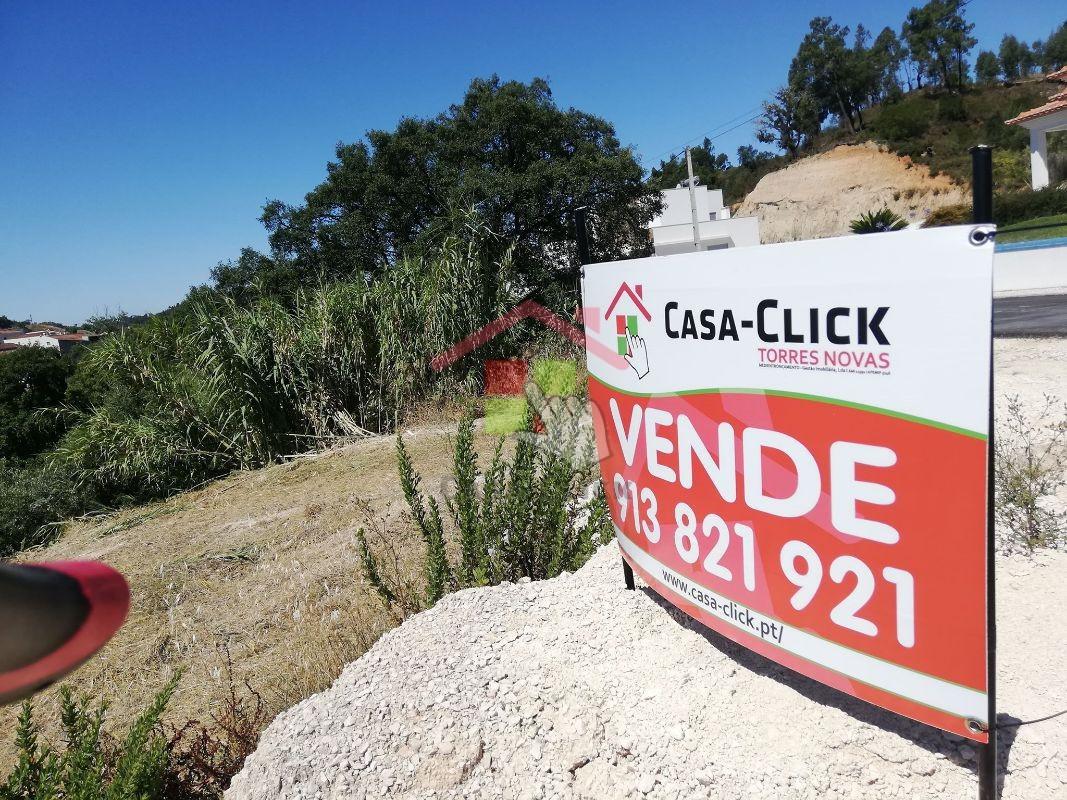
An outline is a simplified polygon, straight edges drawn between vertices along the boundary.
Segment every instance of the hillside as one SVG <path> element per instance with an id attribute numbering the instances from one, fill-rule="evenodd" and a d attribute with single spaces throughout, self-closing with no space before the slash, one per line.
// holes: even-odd
<path id="1" fill-rule="evenodd" d="M 862 213 L 887 206 L 913 224 L 922 222 L 931 212 L 943 206 L 969 202 L 970 147 L 981 142 L 994 147 L 994 180 L 997 191 L 1023 191 L 1029 186 L 1029 161 L 1026 130 L 1003 123 L 1026 109 L 1040 104 L 1058 85 L 1035 79 L 1011 85 L 972 86 L 961 95 L 925 90 L 911 92 L 898 100 L 877 105 L 866 111 L 866 128 L 854 134 L 840 127 L 827 129 L 810 145 L 809 154 L 780 169 L 762 175 L 735 212 L 739 215 L 758 215 L 764 243 L 838 235 L 848 232 L 848 222 Z M 1051 158 L 1067 161 L 1067 136 L 1050 140 Z M 735 172 L 745 177 L 753 173 L 734 167 L 721 174 L 723 181 L 737 183 Z"/>
<path id="2" fill-rule="evenodd" d="M 736 216 L 759 216 L 761 240 L 765 243 L 817 238 L 847 234 L 850 221 L 865 212 L 887 206 L 911 223 L 921 223 L 933 209 L 969 201 L 969 192 L 945 175 L 932 176 L 926 166 L 918 165 L 871 142 L 853 145 L 840 145 L 827 152 L 801 159 L 780 170 L 764 176 L 736 211 Z"/>
<path id="3" fill-rule="evenodd" d="M 389 531 L 402 577 L 423 548 L 400 519 L 405 508 L 396 477 L 393 438 L 379 437 L 253 472 L 238 473 L 165 502 L 69 524 L 59 542 L 21 557 L 25 560 L 100 558 L 124 571 L 134 591 L 130 621 L 100 655 L 73 675 L 72 683 L 110 700 L 109 724 L 122 728 L 177 667 L 188 668 L 167 716 L 174 723 L 206 718 L 228 689 L 227 661 L 239 687 L 244 680 L 265 698 L 267 719 L 327 686 L 398 620 L 387 614 L 362 576 L 354 532 L 375 522 Z M 816 712 L 857 742 L 885 742 L 924 764 L 933 763 L 930 751 L 870 725 L 871 717 L 842 709 L 827 695 L 734 649 L 722 649 L 694 631 L 676 626 L 678 614 L 661 612 L 646 595 L 621 595 L 616 558 L 609 549 L 587 573 L 592 583 L 566 578 L 545 589 L 540 585 L 461 593 L 388 640 L 376 654 L 402 652 L 396 659 L 358 660 L 349 675 L 372 669 L 390 681 L 441 654 L 408 637 L 412 629 L 446 646 L 449 654 L 426 686 L 436 688 L 434 716 L 454 707 L 445 699 L 461 673 L 448 672 L 476 651 L 451 613 L 472 614 L 482 601 L 501 612 L 520 602 L 522 615 L 500 621 L 500 630 L 477 627 L 495 658 L 477 669 L 525 663 L 532 649 L 562 660 L 537 667 L 562 683 L 544 694 L 566 698 L 547 721 L 577 715 L 597 738 L 593 715 L 604 699 L 588 693 L 570 659 L 588 659 L 584 635 L 593 628 L 604 628 L 603 669 L 618 669 L 630 684 L 658 680 L 654 669 L 633 670 L 634 659 L 658 645 L 716 664 L 735 681 L 784 702 L 809 704 L 798 719 L 814 723 Z M 1000 340 L 996 343 L 998 392 L 1019 395 L 1028 413 L 1040 407 L 1045 392 L 1062 394 L 1067 376 L 1067 345 L 1061 340 Z M 312 735 L 344 724 L 352 712 L 322 696 L 279 719 L 255 762 L 256 775 L 272 774 L 279 733 L 314 707 L 323 727 L 291 732 L 295 754 L 319 747 Z M 451 424 L 441 423 L 405 431 L 405 440 L 428 489 L 440 489 L 449 461 Z M 1051 664 L 1030 682 L 1046 694 L 1034 696 L 1021 692 L 1004 711 L 1024 719 L 1051 705 L 1067 706 L 1067 688 L 1058 689 L 1046 680 L 1063 672 Z M 467 686 L 487 709 L 496 703 L 493 691 L 511 703 L 535 684 L 516 666 L 505 666 L 509 684 Z M 428 782 L 463 773 L 462 741 L 443 739 L 433 760 L 421 769 Z M 601 758 L 581 778 L 599 787 L 617 774 L 599 737 Z M 737 712 L 729 695 L 708 696 L 701 720 L 710 731 L 718 714 Z M 46 737 L 57 735 L 53 690 L 38 696 Z M 1025 591 L 1061 592 L 1067 577 L 1057 577 L 1050 588 L 1040 581 L 1057 574 L 1042 567 Z M 1054 754 L 1036 748 L 1012 754 L 1012 764 L 1047 764 Z M 1046 644 L 1061 653 L 1067 641 L 1042 623 Z M 1003 649 L 1007 665 L 1019 660 L 1030 639 Z M 634 704 L 643 716 L 656 713 L 656 704 L 639 695 Z M 685 691 L 705 693 L 715 686 L 693 676 Z M 730 757 L 741 763 L 744 747 L 764 745 L 741 738 Z M 10 731 L 16 709 L 0 710 L 0 727 Z M 575 628 L 552 632 L 561 609 Z M 1002 608 L 1008 614 L 1033 613 L 1005 598 Z M 1053 731 L 1035 726 L 1020 739 L 1043 735 L 1052 743 Z M 544 742 L 544 753 L 563 759 L 563 745 Z M 611 624 L 602 621 L 621 597 L 625 606 Z M 0 761 L 10 764 L 12 741 L 3 739 Z M 687 709 L 672 704 L 669 719 L 686 720 Z M 631 730 L 642 731 L 646 716 L 626 718 Z M 811 690 L 827 707 L 792 695 Z M 542 606 L 557 590 L 564 592 L 562 605 Z M 442 720 L 442 735 L 459 737 L 465 726 L 451 730 Z M 1029 636 L 1032 626 L 1020 625 L 1010 636 Z M 381 749 L 382 770 L 396 754 Z M 656 662 L 666 675 L 677 661 Z M 646 738 L 630 733 L 631 751 Z M 966 769 L 959 767 L 951 780 L 967 780 Z M 372 725 L 367 736 L 393 735 Z M 1040 660 L 1026 660 L 1025 669 L 1042 669 Z M 713 756 L 697 745 L 693 759 Z M 1060 490 L 1059 507 L 1067 506 L 1067 488 Z M 401 684 L 375 684 L 392 693 Z M 381 721 L 393 706 L 383 700 Z M 752 735 L 772 737 L 772 726 Z M 508 760 L 499 752 L 485 763 Z M 375 747 L 394 747 L 381 737 Z M 410 724 L 395 717 L 398 731 Z M 803 758 L 827 755 L 813 750 Z"/>
<path id="4" fill-rule="evenodd" d="M 468 590 L 453 594 L 386 635 L 329 688 L 283 713 L 271 724 L 225 796 L 230 800 L 326 798 L 643 798 L 797 799 L 801 798 L 970 797 L 976 793 L 976 750 L 970 743 L 852 699 L 763 659 L 694 623 L 647 590 L 625 591 L 616 547 L 607 544 L 582 570 L 553 580 Z M 1053 800 L 1067 792 L 1067 715 L 1020 727 L 1014 723 L 1041 718 L 1067 708 L 1067 674 L 1060 668 L 1067 641 L 1067 617 L 1043 611 L 1067 606 L 1067 553 L 1044 551 L 1032 556 L 998 556 L 998 679 L 1004 800 Z M 1018 395 L 1027 415 L 1041 409 L 1046 393 L 1062 392 L 1067 375 L 1067 343 L 1062 340 L 1002 340 L 995 343 L 998 396 Z M 1062 511 L 1067 490 L 1061 489 L 1054 505 Z"/>

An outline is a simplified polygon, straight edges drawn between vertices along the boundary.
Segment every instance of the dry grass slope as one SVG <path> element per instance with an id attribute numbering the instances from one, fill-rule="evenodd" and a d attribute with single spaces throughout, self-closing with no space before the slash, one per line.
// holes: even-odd
<path id="1" fill-rule="evenodd" d="M 120 727 L 139 711 L 177 667 L 188 668 L 167 714 L 174 723 L 206 718 L 215 700 L 228 689 L 227 650 L 231 656 L 238 686 L 245 679 L 268 700 L 270 716 L 330 684 L 343 668 L 395 624 L 363 578 L 355 538 L 356 530 L 373 524 L 384 522 L 399 556 L 399 572 L 415 579 L 421 544 L 403 522 L 404 502 L 397 486 L 394 439 L 384 436 L 253 472 L 240 473 L 161 503 L 69 525 L 61 539 L 49 548 L 21 555 L 24 560 L 101 559 L 125 572 L 133 589 L 132 613 L 125 627 L 99 656 L 74 674 L 73 683 L 108 700 L 110 724 Z M 406 433 L 405 440 L 428 489 L 436 490 L 449 471 L 452 425 L 440 424 Z M 37 701 L 47 736 L 55 733 L 56 691 L 47 691 Z M 12 730 L 17 708 L 0 709 L 0 730 Z M 0 767 L 12 762 L 12 742 L 5 736 L 0 744 Z"/>

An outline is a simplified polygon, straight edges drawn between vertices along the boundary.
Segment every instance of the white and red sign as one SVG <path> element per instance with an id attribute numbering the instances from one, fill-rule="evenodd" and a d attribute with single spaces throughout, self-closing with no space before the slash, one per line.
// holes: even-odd
<path id="1" fill-rule="evenodd" d="M 986 516 L 993 243 L 971 244 L 968 228 L 942 228 L 707 252 L 589 265 L 584 276 L 590 395 L 603 474 L 619 543 L 625 560 L 663 597 L 710 628 L 782 664 L 871 703 L 982 742 L 987 721 Z"/>

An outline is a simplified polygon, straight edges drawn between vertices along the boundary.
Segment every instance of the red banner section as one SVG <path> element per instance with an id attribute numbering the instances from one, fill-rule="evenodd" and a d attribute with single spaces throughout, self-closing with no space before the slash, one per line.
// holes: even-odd
<path id="1" fill-rule="evenodd" d="M 912 718 L 982 742 L 988 738 L 974 723 L 986 718 L 985 558 L 986 439 L 976 434 L 880 410 L 806 395 L 728 389 L 649 397 L 626 394 L 591 378 L 590 388 L 604 483 L 624 557 L 660 595 L 714 630 L 763 655 L 835 688 Z"/>

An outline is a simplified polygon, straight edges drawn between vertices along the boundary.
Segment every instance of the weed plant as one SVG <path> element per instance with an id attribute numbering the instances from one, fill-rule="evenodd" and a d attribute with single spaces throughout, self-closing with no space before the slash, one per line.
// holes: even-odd
<path id="1" fill-rule="evenodd" d="M 1030 552 L 1039 547 L 1053 547 L 1062 543 L 1067 524 L 1067 515 L 1049 507 L 1049 499 L 1066 483 L 1064 471 L 1067 466 L 1067 408 L 1046 394 L 1044 405 L 1033 419 L 1027 417 L 1017 396 L 1008 398 L 1003 422 L 998 426 L 995 442 L 995 511 L 1003 550 Z"/>

